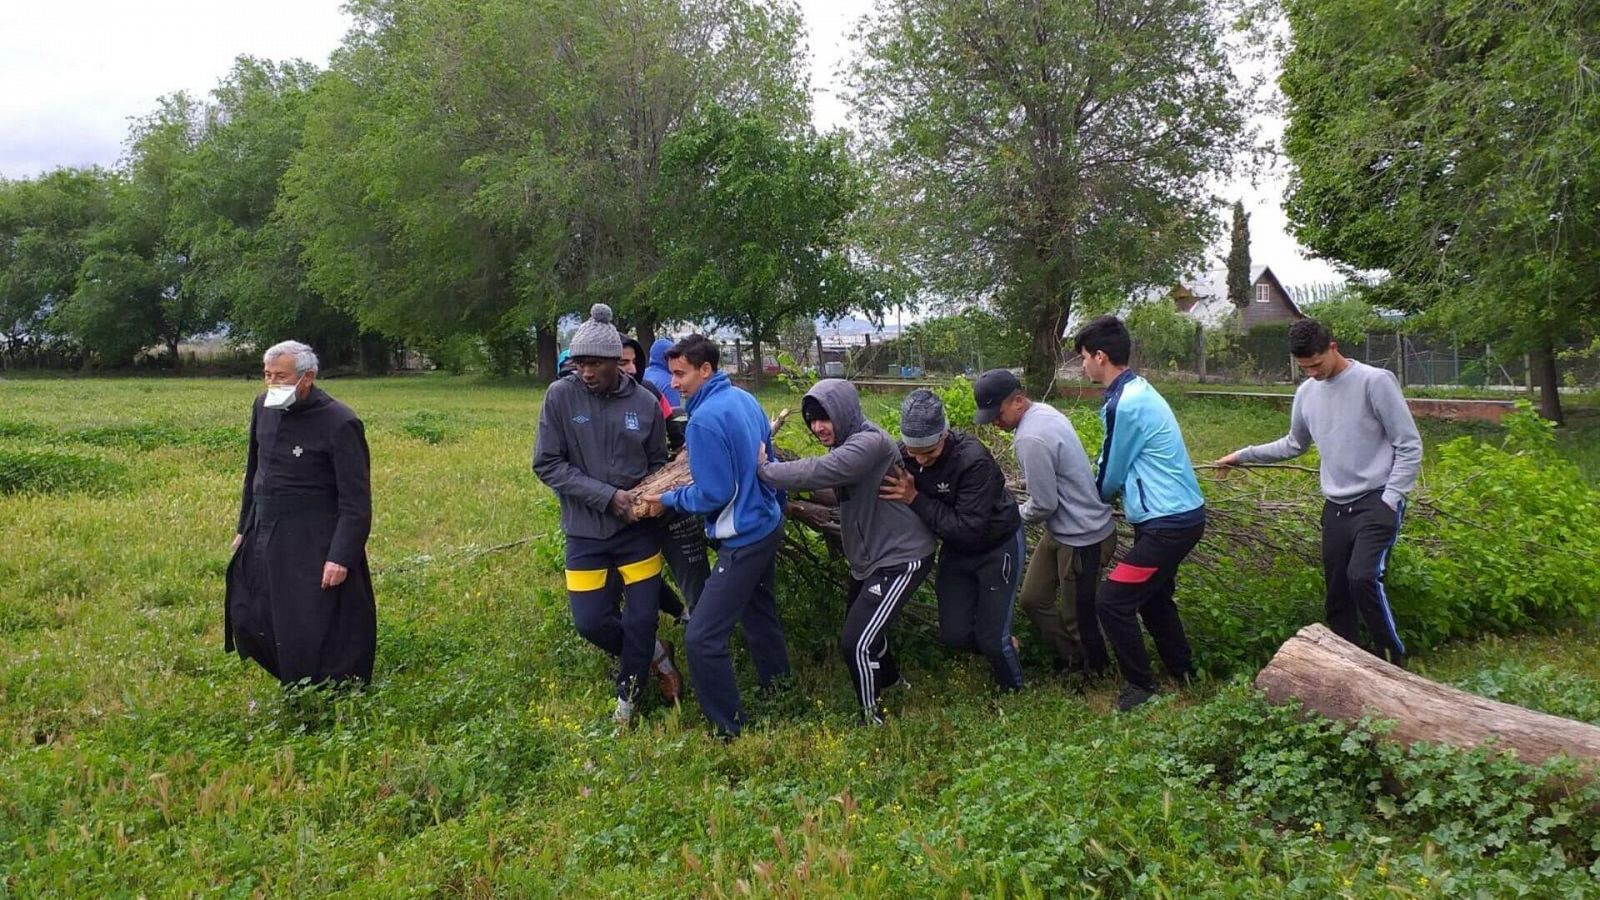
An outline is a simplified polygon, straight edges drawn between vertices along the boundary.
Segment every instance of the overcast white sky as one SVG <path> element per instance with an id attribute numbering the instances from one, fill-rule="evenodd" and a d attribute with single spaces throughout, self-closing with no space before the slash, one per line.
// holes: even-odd
<path id="1" fill-rule="evenodd" d="M 130 119 L 150 113 L 158 96 L 181 89 L 204 95 L 228 70 L 241 53 L 279 60 L 300 57 L 324 66 L 350 23 L 335 0 L 0 0 L 0 177 L 27 178 L 58 166 L 113 165 L 119 159 Z M 1301 284 L 1337 278 L 1326 263 L 1310 259 L 1285 231 L 1281 175 L 1254 185 L 1237 182 L 1220 192 L 1227 197 L 1243 197 L 1251 214 L 1252 261 L 1271 266 L 1287 284 Z M 820 128 L 846 124 L 835 71 L 849 55 L 849 32 L 863 4 L 860 0 L 799 0 L 811 32 L 815 117 Z"/>

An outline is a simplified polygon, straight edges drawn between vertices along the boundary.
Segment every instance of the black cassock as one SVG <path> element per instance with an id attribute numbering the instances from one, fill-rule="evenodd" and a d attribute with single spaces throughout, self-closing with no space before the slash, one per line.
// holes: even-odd
<path id="1" fill-rule="evenodd" d="M 371 524 L 370 460 L 362 423 L 352 410 L 316 388 L 286 411 L 264 408 L 262 395 L 253 406 L 246 474 L 238 530 L 244 536 L 227 569 L 225 647 L 257 662 L 284 683 L 356 679 L 371 681 L 376 641 L 375 602 L 365 548 Z M 325 591 L 321 586 L 324 563 L 330 561 L 349 569 L 343 584 Z"/>

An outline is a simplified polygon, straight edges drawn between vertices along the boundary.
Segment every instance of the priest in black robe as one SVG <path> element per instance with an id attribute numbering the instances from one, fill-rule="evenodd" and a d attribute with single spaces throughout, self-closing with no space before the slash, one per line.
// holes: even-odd
<path id="1" fill-rule="evenodd" d="M 310 346 L 287 340 L 268 349 L 263 358 L 267 389 L 253 404 L 244 486 L 233 556 L 227 571 L 225 647 L 255 661 L 286 685 L 371 681 L 377 635 L 375 602 L 365 548 L 371 525 L 370 457 L 362 423 L 352 410 L 315 385 L 318 361 Z"/>

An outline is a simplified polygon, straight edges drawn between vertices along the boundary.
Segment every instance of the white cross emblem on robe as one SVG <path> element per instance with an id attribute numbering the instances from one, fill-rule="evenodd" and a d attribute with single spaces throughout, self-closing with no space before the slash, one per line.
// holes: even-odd
<path id="1" fill-rule="evenodd" d="M 298 445 L 293 448 L 292 452 L 295 457 L 301 457 L 303 454 L 303 448 Z"/>

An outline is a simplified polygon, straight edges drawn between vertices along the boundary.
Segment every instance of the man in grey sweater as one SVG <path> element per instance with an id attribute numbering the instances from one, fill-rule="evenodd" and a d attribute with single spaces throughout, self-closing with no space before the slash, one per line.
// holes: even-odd
<path id="1" fill-rule="evenodd" d="M 1364 624 L 1371 641 L 1369 651 L 1398 665 L 1404 665 L 1405 647 L 1398 634 L 1383 582 L 1388 555 L 1398 536 L 1408 495 L 1415 486 L 1422 460 L 1422 441 L 1395 376 L 1385 369 L 1371 367 L 1343 356 L 1327 328 L 1315 320 L 1303 319 L 1290 326 L 1290 353 L 1309 378 L 1297 389 L 1291 409 L 1289 434 L 1275 442 L 1243 448 L 1218 460 L 1220 466 L 1273 462 L 1298 457 L 1314 442 L 1320 453 L 1320 482 L 1324 496 L 1322 552 L 1326 583 L 1325 615 L 1330 628 L 1346 640 L 1359 644 L 1359 624 Z"/>
<path id="2" fill-rule="evenodd" d="M 904 603 L 927 578 L 934 550 L 934 536 L 907 504 L 879 498 L 879 490 L 889 472 L 902 473 L 899 448 L 884 430 L 864 417 L 854 384 L 841 379 L 822 379 L 802 399 L 802 414 L 815 438 L 829 450 L 824 455 L 785 462 L 763 460 L 757 473 L 763 482 L 784 490 L 835 489 L 840 502 L 841 540 L 850 575 L 848 606 L 840 646 L 855 685 L 865 722 L 881 725 L 878 696 L 901 679 L 885 635 Z"/>
<path id="3" fill-rule="evenodd" d="M 998 368 L 982 374 L 974 385 L 978 424 L 992 424 L 1015 433 L 1014 449 L 1026 481 L 1028 496 L 1020 511 L 1024 523 L 1044 525 L 1044 532 L 1031 556 L 1021 589 L 1021 606 L 1054 652 L 1057 671 L 1098 677 L 1109 670 L 1109 658 L 1098 620 L 1095 601 L 1100 571 L 1116 548 L 1111 508 L 1101 499 L 1086 451 L 1067 416 L 1047 404 L 1031 402 L 1013 372 Z"/>

